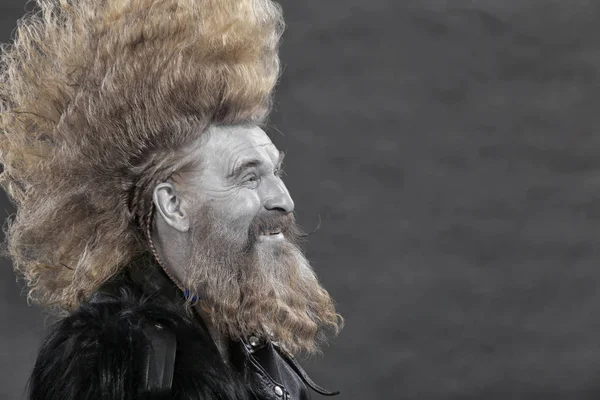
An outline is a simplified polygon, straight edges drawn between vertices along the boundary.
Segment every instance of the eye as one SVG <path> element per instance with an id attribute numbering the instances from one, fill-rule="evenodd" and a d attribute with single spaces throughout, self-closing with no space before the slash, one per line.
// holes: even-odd
<path id="1" fill-rule="evenodd" d="M 253 173 L 250 173 L 252 174 L 248 174 L 243 180 L 242 183 L 245 184 L 252 186 L 256 186 L 258 184 L 259 178 L 257 174 Z"/>

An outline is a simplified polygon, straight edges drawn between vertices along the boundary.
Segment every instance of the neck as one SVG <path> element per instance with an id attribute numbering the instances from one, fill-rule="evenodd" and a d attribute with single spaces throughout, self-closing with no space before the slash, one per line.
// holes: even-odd
<path id="1" fill-rule="evenodd" d="M 183 272 L 178 267 L 186 263 L 186 257 L 183 245 L 177 240 L 169 246 L 165 246 L 161 235 L 155 235 L 156 239 L 150 241 L 154 251 L 154 257 L 164 271 L 180 290 L 186 291 L 182 284 L 183 280 Z M 216 329 L 209 314 L 201 307 L 198 301 L 194 306 L 195 311 L 202 320 L 221 355 L 224 361 L 228 364 L 229 360 L 228 338 Z"/>
<path id="2" fill-rule="evenodd" d="M 175 284 L 184 292 L 183 282 L 184 272 L 182 266 L 186 265 L 187 261 L 187 256 L 185 247 L 182 243 L 181 238 L 177 237 L 171 238 L 173 239 L 170 243 L 165 243 L 163 235 L 155 234 L 150 243 L 155 259 L 164 271 Z"/>

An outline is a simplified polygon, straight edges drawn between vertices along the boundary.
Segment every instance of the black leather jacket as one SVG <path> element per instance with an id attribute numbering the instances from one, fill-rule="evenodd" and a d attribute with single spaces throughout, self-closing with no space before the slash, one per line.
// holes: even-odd
<path id="1" fill-rule="evenodd" d="M 292 356 L 284 352 L 275 344 L 267 342 L 257 342 L 252 339 L 238 341 L 238 349 L 234 353 L 238 358 L 235 363 L 238 369 L 242 371 L 245 381 L 249 383 L 259 398 L 272 400 L 291 399 L 311 399 L 307 386 L 321 394 L 330 396 L 338 394 L 337 392 L 330 392 L 316 385 Z"/>
<path id="2" fill-rule="evenodd" d="M 75 312 L 57 324 L 42 347 L 30 383 L 30 400 L 96 399 L 101 400 L 132 399 L 227 399 L 304 400 L 310 398 L 309 388 L 323 395 L 336 395 L 315 384 L 294 358 L 275 343 L 252 337 L 239 339 L 230 343 L 231 360 L 224 361 L 201 318 L 197 314 L 191 315 L 183 312 L 183 295 L 158 266 L 146 260 L 129 267 L 108 282 Z"/>

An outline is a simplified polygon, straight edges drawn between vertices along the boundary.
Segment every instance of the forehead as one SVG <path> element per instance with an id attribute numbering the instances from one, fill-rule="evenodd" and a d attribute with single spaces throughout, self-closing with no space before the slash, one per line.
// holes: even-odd
<path id="1" fill-rule="evenodd" d="M 216 166 L 223 167 L 242 159 L 252 158 L 262 160 L 266 162 L 270 160 L 273 162 L 279 158 L 279 152 L 266 133 L 259 126 L 212 126 L 207 132 L 208 135 L 204 144 L 200 150 L 201 156 L 208 165 L 206 166 Z"/>

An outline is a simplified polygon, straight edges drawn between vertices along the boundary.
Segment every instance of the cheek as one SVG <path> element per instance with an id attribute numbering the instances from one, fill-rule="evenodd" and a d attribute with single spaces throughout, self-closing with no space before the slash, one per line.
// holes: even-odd
<path id="1" fill-rule="evenodd" d="M 246 225 L 253 219 L 260 209 L 260 201 L 258 196 L 255 191 L 247 190 L 242 190 L 234 195 L 220 201 L 219 207 L 221 210 L 223 220 L 233 223 Z"/>

